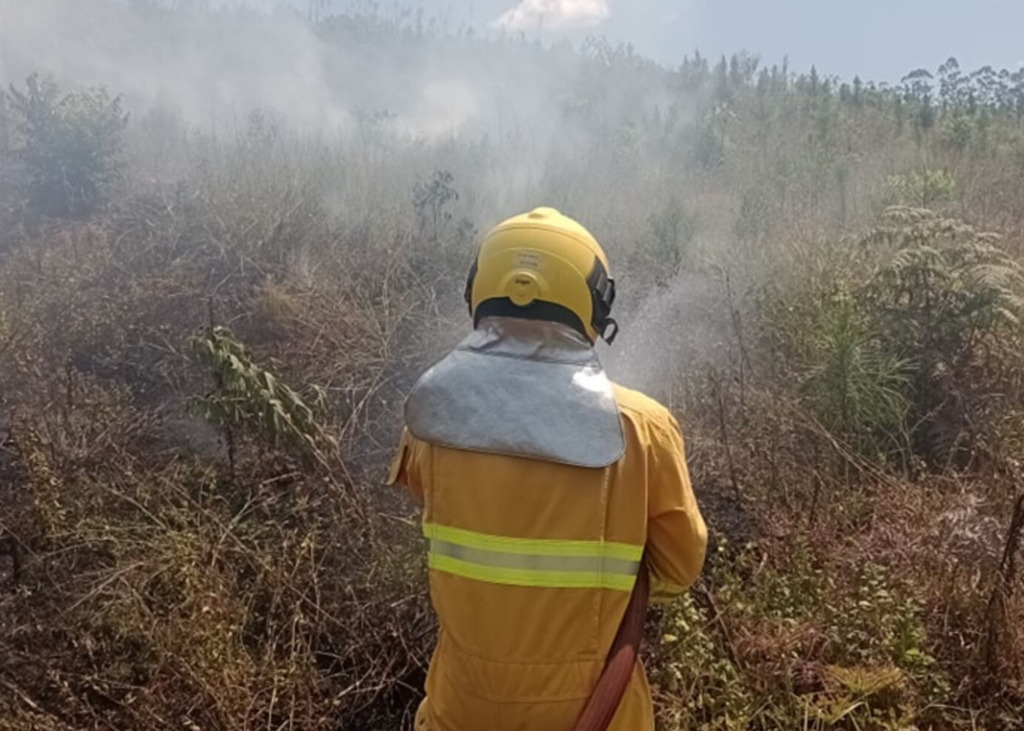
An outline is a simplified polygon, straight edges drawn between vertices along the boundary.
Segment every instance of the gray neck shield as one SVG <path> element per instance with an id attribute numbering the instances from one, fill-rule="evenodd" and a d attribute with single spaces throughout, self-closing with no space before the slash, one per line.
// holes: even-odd
<path id="1" fill-rule="evenodd" d="M 457 449 L 530 458 L 590 468 L 604 468 L 620 460 L 625 452 L 625 439 L 612 387 L 591 344 L 584 337 L 562 324 L 506 318 L 487 318 L 445 358 L 426 372 L 414 386 L 404 406 L 407 426 L 413 435 L 424 442 Z"/>

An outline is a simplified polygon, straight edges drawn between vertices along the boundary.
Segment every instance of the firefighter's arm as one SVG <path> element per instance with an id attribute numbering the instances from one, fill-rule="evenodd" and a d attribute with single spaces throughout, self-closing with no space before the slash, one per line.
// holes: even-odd
<path id="1" fill-rule="evenodd" d="M 423 487 L 419 467 L 420 462 L 419 453 L 419 445 L 410 434 L 407 429 L 403 430 L 398 448 L 392 460 L 386 484 L 390 486 L 398 484 L 403 485 L 409 489 L 415 499 L 422 505 L 423 501 Z"/>
<path id="2" fill-rule="evenodd" d="M 685 592 L 697 579 L 703 565 L 707 541 L 707 529 L 698 507 L 690 482 L 681 430 L 673 417 L 665 424 L 652 424 L 651 429 L 648 518 L 647 560 L 651 578 L 651 601 L 665 602 Z"/>

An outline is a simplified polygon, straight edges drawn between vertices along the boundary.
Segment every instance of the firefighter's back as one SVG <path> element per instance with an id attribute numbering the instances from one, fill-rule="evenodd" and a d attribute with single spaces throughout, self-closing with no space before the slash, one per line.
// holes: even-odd
<path id="1" fill-rule="evenodd" d="M 440 622 L 440 638 L 427 684 L 429 707 L 421 716 L 421 725 L 434 731 L 468 731 L 472 729 L 518 729 L 564 731 L 571 729 L 596 683 L 629 599 L 647 536 L 649 463 L 653 430 L 667 427 L 670 418 L 661 407 L 637 393 L 620 388 L 615 391 L 622 412 L 626 451 L 619 463 L 598 470 L 537 460 L 451 449 L 408 440 L 406 459 L 420 475 L 424 507 L 424 533 L 429 540 L 430 590 Z M 649 693 L 640 667 L 611 728 L 643 731 L 653 727 Z"/>
<path id="2" fill-rule="evenodd" d="M 429 541 L 430 588 L 441 629 L 417 725 L 432 731 L 570 731 L 596 686 L 636 582 L 642 560 L 647 564 L 652 600 L 680 594 L 695 579 L 703 557 L 705 530 L 690 487 L 680 429 L 664 408 L 636 393 L 612 386 L 593 347 L 598 337 L 612 342 L 618 326 L 610 315 L 616 290 L 605 253 L 590 231 L 552 208 L 540 208 L 500 223 L 484 238 L 468 276 L 465 296 L 475 328 L 450 353 L 421 376 L 405 401 L 406 432 L 390 478 L 406 485 L 424 502 L 423 529 Z M 610 728 L 614 731 L 647 731 L 653 727 L 650 693 L 638 665 Z"/>

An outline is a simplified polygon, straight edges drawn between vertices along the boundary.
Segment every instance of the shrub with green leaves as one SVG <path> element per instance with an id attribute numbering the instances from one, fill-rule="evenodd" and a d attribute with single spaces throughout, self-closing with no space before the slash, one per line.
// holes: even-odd
<path id="1" fill-rule="evenodd" d="M 740 731 L 747 728 L 754 709 L 755 700 L 741 673 L 712 631 L 712 620 L 697 605 L 690 594 L 671 604 L 660 618 L 657 654 L 659 661 L 651 679 L 659 694 L 679 700 L 676 704 L 663 704 L 661 721 L 665 729 L 701 729 L 707 731 Z"/>
<path id="2" fill-rule="evenodd" d="M 635 251 L 631 265 L 645 278 L 649 278 L 659 286 L 667 285 L 692 255 L 691 246 L 698 230 L 697 217 L 686 209 L 677 197 L 672 197 L 662 208 L 649 216 L 647 235 Z"/>
<path id="3" fill-rule="evenodd" d="M 947 170 L 927 169 L 889 176 L 885 179 L 883 199 L 890 204 L 916 206 L 924 208 L 935 207 L 952 201 L 957 191 L 956 179 Z"/>
<path id="4" fill-rule="evenodd" d="M 1017 388 L 1005 393 L 997 373 L 1022 366 L 1019 352 L 1008 351 L 999 344 L 1020 341 L 1024 301 L 1024 269 L 999 246 L 999 235 L 981 232 L 966 224 L 922 209 L 899 207 L 888 209 L 882 224 L 865 239 L 865 245 L 899 248 L 860 293 L 862 306 L 878 324 L 889 353 L 914 365 L 908 394 L 913 404 L 911 427 L 917 449 L 935 461 L 966 460 L 984 438 L 989 425 L 1001 417 L 988 411 L 1002 403 L 1001 410 L 1020 403 L 1022 395 Z"/>
<path id="5" fill-rule="evenodd" d="M 255 363 L 251 355 L 226 327 L 210 327 L 192 339 L 193 351 L 201 363 L 211 370 L 217 388 L 199 401 L 205 418 L 223 428 L 248 427 L 267 437 L 274 446 L 288 446 L 306 452 L 323 461 L 327 453 L 338 445 L 321 420 L 325 412 L 326 395 L 322 388 L 313 385 L 305 398 L 282 382 L 268 370 Z"/>
<path id="6" fill-rule="evenodd" d="M 851 248 L 860 265 L 808 264 L 799 286 L 781 294 L 772 290 L 761 304 L 767 332 L 795 381 L 794 386 L 804 404 L 823 425 L 863 455 L 872 459 L 918 455 L 937 463 L 966 465 L 980 452 L 991 451 L 993 439 L 1018 444 L 1024 431 L 1018 411 L 1024 395 L 1014 373 L 1024 366 L 1020 350 L 1009 346 L 1024 337 L 1024 268 L 999 246 L 999 237 L 924 209 L 897 207 L 888 209 L 877 227 Z"/>
<path id="7" fill-rule="evenodd" d="M 123 132 L 128 120 L 118 97 L 112 98 L 102 86 L 64 94 L 53 79 L 32 74 L 26 81 L 24 91 L 12 85 L 4 95 L 6 103 L 0 107 L 10 119 L 11 151 L 4 175 L 20 193 L 31 211 L 44 216 L 71 217 L 88 215 L 104 205 L 121 180 Z"/>

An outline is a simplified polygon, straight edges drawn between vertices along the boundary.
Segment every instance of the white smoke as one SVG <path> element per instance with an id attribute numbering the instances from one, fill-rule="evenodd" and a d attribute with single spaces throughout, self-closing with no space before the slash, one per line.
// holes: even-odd
<path id="1" fill-rule="evenodd" d="M 522 0 L 518 5 L 501 15 L 496 22 L 497 26 L 511 30 L 545 30 L 556 31 L 597 26 L 609 18 L 611 13 L 609 0 Z"/>
<path id="2" fill-rule="evenodd" d="M 123 0 L 0 0 L 0 89 L 21 84 L 31 72 L 54 76 L 64 89 L 104 85 L 138 116 L 154 108 L 170 110 L 192 127 L 230 133 L 256 108 L 296 129 L 350 134 L 365 117 L 390 118 L 393 129 L 408 136 L 436 142 L 458 135 L 482 136 L 489 128 L 495 78 L 507 88 L 529 90 L 538 100 L 518 98 L 512 105 L 518 110 L 526 109 L 538 125 L 551 126 L 542 115 L 550 91 L 538 73 L 480 61 L 454 45 L 439 49 L 416 37 L 400 54 L 394 47 L 378 49 L 369 38 L 363 45 L 326 40 L 302 13 L 286 9 L 304 6 L 307 0 L 215 0 L 173 10 L 174 1 L 138 2 Z"/>

